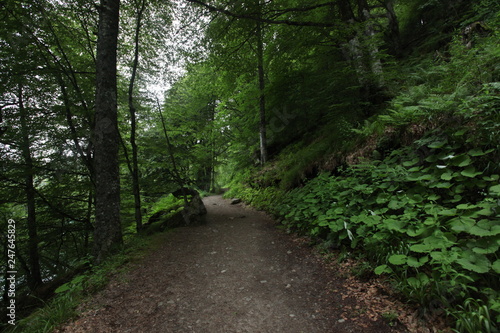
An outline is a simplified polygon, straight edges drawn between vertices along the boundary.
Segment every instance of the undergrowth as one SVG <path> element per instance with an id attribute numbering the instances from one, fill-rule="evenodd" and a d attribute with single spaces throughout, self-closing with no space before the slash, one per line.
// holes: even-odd
<path id="1" fill-rule="evenodd" d="M 55 292 L 55 296 L 46 302 L 45 306 L 37 310 L 29 316 L 16 322 L 15 326 L 4 327 L 5 332 L 12 333 L 16 332 L 29 333 L 49 333 L 66 322 L 77 316 L 79 311 L 77 307 L 94 294 L 104 288 L 110 280 L 110 278 L 127 270 L 126 264 L 143 256 L 144 252 L 150 249 L 158 243 L 156 238 L 147 237 L 138 235 L 134 237 L 129 237 L 125 243 L 121 252 L 113 256 L 98 266 L 92 266 L 90 259 L 85 260 L 91 268 L 86 273 L 76 276 L 69 282 L 59 287 Z"/>
<path id="2" fill-rule="evenodd" d="M 500 312 L 500 183 L 499 146 L 500 126 L 500 48 L 497 42 L 498 32 L 493 32 L 473 49 L 466 49 L 457 38 L 450 47 L 450 58 L 436 62 L 419 63 L 384 113 L 371 119 L 354 131 L 355 139 L 374 137 L 375 132 L 379 138 L 378 149 L 384 143 L 386 133 L 406 133 L 414 131 L 411 142 L 400 141 L 389 145 L 373 159 L 354 165 L 337 168 L 334 175 L 325 170 L 309 181 L 300 178 L 308 166 L 325 157 L 313 150 L 307 159 L 304 145 L 293 151 L 287 150 L 264 171 L 248 171 L 233 182 L 229 196 L 239 197 L 276 215 L 289 230 L 308 235 L 323 242 L 322 247 L 348 249 L 364 256 L 376 274 L 390 275 L 402 297 L 420 308 L 422 316 L 446 313 L 455 323 L 456 332 L 499 332 Z M 296 188 L 288 192 L 292 183 Z M 294 157 L 299 162 L 289 163 Z"/>

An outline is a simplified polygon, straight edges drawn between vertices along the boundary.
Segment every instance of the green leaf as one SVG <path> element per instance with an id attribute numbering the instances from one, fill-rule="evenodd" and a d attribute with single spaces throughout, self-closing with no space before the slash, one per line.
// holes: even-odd
<path id="1" fill-rule="evenodd" d="M 477 205 L 467 204 L 459 204 L 456 208 L 460 210 L 466 210 L 475 208 L 479 207 Z"/>
<path id="2" fill-rule="evenodd" d="M 453 173 L 450 171 L 448 171 L 444 173 L 439 177 L 443 180 L 447 180 L 447 181 L 452 179 L 453 177 Z"/>
<path id="3" fill-rule="evenodd" d="M 328 225 L 331 231 L 335 233 L 340 231 L 344 229 L 344 225 L 343 221 L 339 220 L 335 221 L 331 221 Z"/>
<path id="4" fill-rule="evenodd" d="M 497 222 L 484 219 L 479 221 L 476 225 L 472 226 L 468 231 L 472 235 L 485 237 L 486 236 L 494 236 L 500 234 L 500 224 Z"/>
<path id="5" fill-rule="evenodd" d="M 467 155 L 463 154 L 455 156 L 452 160 L 452 164 L 456 166 L 463 167 L 470 165 L 472 162 L 471 158 Z"/>
<path id="6" fill-rule="evenodd" d="M 500 175 L 496 174 L 489 176 L 485 176 L 484 175 L 483 180 L 491 182 L 494 181 L 498 181 L 500 179 Z"/>
<path id="7" fill-rule="evenodd" d="M 495 196 L 500 196 L 500 184 L 492 186 L 489 189 L 489 193 L 490 193 Z"/>
<path id="8" fill-rule="evenodd" d="M 465 269 L 476 272 L 481 274 L 486 273 L 490 270 L 491 264 L 485 255 L 475 253 L 471 251 L 464 251 L 462 255 L 464 256 L 456 261 Z"/>
<path id="9" fill-rule="evenodd" d="M 451 240 L 450 240 L 443 234 L 436 236 L 437 235 L 432 235 L 428 237 L 424 238 L 423 242 L 419 244 L 415 244 L 410 246 L 410 250 L 414 252 L 421 253 L 425 253 L 435 249 L 443 249 L 449 247 L 455 243 Z"/>
<path id="10" fill-rule="evenodd" d="M 58 287 L 54 292 L 57 294 L 65 292 L 71 289 L 70 284 L 70 282 L 69 282 L 67 283 L 66 283 Z"/>
<path id="11" fill-rule="evenodd" d="M 471 218 L 467 217 L 461 216 L 453 219 L 452 219 L 448 222 L 452 230 L 458 233 L 461 232 L 468 232 L 475 224 L 475 220 Z"/>
<path id="12" fill-rule="evenodd" d="M 420 227 L 408 227 L 406 231 L 406 234 L 411 237 L 417 237 L 421 235 L 427 231 L 428 229 L 428 227 L 424 226 Z"/>
<path id="13" fill-rule="evenodd" d="M 384 222 L 388 229 L 393 231 L 397 231 L 402 233 L 406 231 L 405 229 L 406 223 L 406 222 L 400 220 L 390 219 L 385 219 Z"/>
<path id="14" fill-rule="evenodd" d="M 419 171 L 423 168 L 420 166 L 417 166 L 413 167 L 409 169 L 408 168 L 408 172 L 412 173 L 415 172 Z"/>
<path id="15" fill-rule="evenodd" d="M 431 163 L 435 163 L 438 159 L 437 155 L 431 154 L 433 155 L 428 156 L 425 160 L 427 162 Z"/>
<path id="16" fill-rule="evenodd" d="M 467 153 L 471 156 L 475 156 L 474 157 L 478 156 L 482 156 L 486 154 L 481 148 L 475 148 L 471 150 Z"/>
<path id="17" fill-rule="evenodd" d="M 395 210 L 399 209 L 403 207 L 404 207 L 404 203 L 400 201 L 396 200 L 391 200 L 388 205 L 388 208 Z"/>
<path id="18" fill-rule="evenodd" d="M 375 268 L 374 272 L 376 273 L 374 274 L 380 275 L 384 273 L 391 273 L 393 272 L 392 268 L 387 265 L 383 264 L 385 265 L 381 265 Z"/>
<path id="19" fill-rule="evenodd" d="M 433 175 L 429 174 L 426 174 L 422 175 L 416 178 L 416 180 L 422 181 L 423 180 L 431 180 L 433 179 Z"/>
<path id="20" fill-rule="evenodd" d="M 440 196 L 436 194 L 430 194 L 432 195 L 428 196 L 428 200 L 432 201 L 436 201 L 441 198 L 440 197 Z"/>
<path id="21" fill-rule="evenodd" d="M 394 254 L 396 255 L 391 255 L 388 260 L 391 264 L 397 265 L 401 265 L 405 264 L 407 260 L 407 256 L 406 255 Z"/>
<path id="22" fill-rule="evenodd" d="M 467 129 L 461 129 L 457 131 L 452 135 L 457 136 L 463 136 L 467 131 Z"/>
<path id="23" fill-rule="evenodd" d="M 419 162 L 421 160 L 417 157 L 413 159 L 412 160 L 403 162 L 403 166 L 410 167 L 408 166 L 412 166 Z"/>
<path id="24" fill-rule="evenodd" d="M 471 156 L 477 157 L 478 156 L 482 156 L 490 153 L 494 151 L 496 149 L 489 149 L 485 151 L 484 151 L 480 148 L 475 148 L 471 150 L 467 153 Z"/>
<path id="25" fill-rule="evenodd" d="M 439 220 L 433 217 L 428 217 L 424 222 L 425 225 L 430 226 L 435 225 L 437 224 Z"/>
<path id="26" fill-rule="evenodd" d="M 492 269 L 498 274 L 500 274 L 500 259 L 497 259 L 492 265 Z"/>
<path id="27" fill-rule="evenodd" d="M 457 210 L 455 209 L 445 209 L 438 211 L 438 214 L 444 216 L 455 216 L 457 212 Z"/>
<path id="28" fill-rule="evenodd" d="M 439 140 L 434 142 L 430 144 L 428 144 L 428 148 L 435 149 L 441 148 L 447 144 L 447 139 L 442 139 L 444 140 Z"/>
<path id="29" fill-rule="evenodd" d="M 418 273 L 416 277 L 411 277 L 407 279 L 407 283 L 412 287 L 416 289 L 427 285 L 430 281 L 429 277 L 424 273 Z"/>
<path id="30" fill-rule="evenodd" d="M 440 182 L 432 186 L 428 186 L 430 187 L 433 188 L 446 188 L 446 189 L 451 187 L 453 185 L 449 182 Z"/>
<path id="31" fill-rule="evenodd" d="M 381 193 L 377 196 L 376 203 L 378 204 L 382 204 L 388 201 L 390 197 L 390 194 L 388 193 Z"/>
<path id="32" fill-rule="evenodd" d="M 420 203 L 424 201 L 424 197 L 420 194 L 408 194 L 408 198 L 409 198 L 411 203 Z"/>
<path id="33" fill-rule="evenodd" d="M 429 257 L 427 256 L 425 256 L 419 259 L 411 256 L 409 256 L 407 260 L 407 264 L 411 267 L 417 268 L 420 267 L 424 265 L 429 261 Z"/>
<path id="34" fill-rule="evenodd" d="M 437 262 L 443 264 L 450 264 L 454 262 L 458 259 L 458 254 L 462 252 L 461 248 L 460 251 L 451 251 L 447 250 L 441 251 L 434 251 L 430 252 L 430 255 L 433 260 L 433 262 Z"/>
<path id="35" fill-rule="evenodd" d="M 472 249 L 473 252 L 481 254 L 492 254 L 497 252 L 500 247 L 500 236 L 495 236 L 497 237 L 484 237 L 480 239 L 469 240 L 467 243 L 467 246 Z"/>
<path id="36" fill-rule="evenodd" d="M 461 172 L 461 176 L 462 175 L 466 177 L 473 178 L 483 173 L 481 171 L 477 172 L 475 168 L 476 167 L 470 166 Z"/>

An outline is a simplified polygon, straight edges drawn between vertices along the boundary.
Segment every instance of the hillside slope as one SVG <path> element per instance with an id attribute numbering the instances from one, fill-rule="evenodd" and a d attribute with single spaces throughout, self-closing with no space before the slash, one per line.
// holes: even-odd
<path id="1" fill-rule="evenodd" d="M 499 255 L 500 239 L 500 65 L 499 26 L 498 15 L 491 22 L 473 22 L 433 55 L 411 57 L 400 63 L 400 77 L 392 82 L 401 86 L 399 92 L 381 106 L 377 114 L 355 128 L 339 130 L 343 119 L 335 120 L 318 129 L 313 135 L 287 146 L 265 168 L 249 168 L 233 179 L 229 196 L 242 198 L 251 204 L 274 213 L 289 230 L 310 236 L 320 247 L 366 259 L 373 274 L 390 276 L 402 298 L 418 307 L 425 318 L 446 317 L 459 332 L 498 332 L 500 316 L 500 259 Z M 483 30 L 468 33 L 474 26 Z"/>

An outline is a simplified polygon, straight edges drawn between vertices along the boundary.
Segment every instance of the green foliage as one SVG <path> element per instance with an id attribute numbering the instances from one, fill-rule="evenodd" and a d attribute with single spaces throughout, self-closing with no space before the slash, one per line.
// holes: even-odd
<path id="1" fill-rule="evenodd" d="M 451 314 L 457 319 L 455 332 L 460 333 L 498 333 L 500 328 L 498 325 L 500 317 L 500 298 L 490 301 L 490 304 L 485 304 L 483 301 L 469 298 L 464 301 L 463 305 L 458 306 L 456 311 Z M 492 312 L 496 312 L 497 318 L 492 317 Z"/>
<path id="2" fill-rule="evenodd" d="M 158 244 L 158 238 L 149 238 L 140 236 L 128 239 L 122 251 L 109 259 L 98 266 L 92 266 L 90 270 L 84 274 L 75 276 L 71 281 L 62 285 L 55 291 L 56 295 L 41 308 L 36 311 L 29 316 L 16 322 L 16 326 L 6 328 L 6 332 L 12 333 L 17 332 L 29 333 L 52 332 L 59 326 L 78 315 L 77 307 L 84 302 L 95 293 L 103 289 L 112 277 L 123 272 L 128 268 L 126 264 L 137 259 L 142 257 L 144 253 Z"/>
<path id="3" fill-rule="evenodd" d="M 500 109 L 499 87 L 498 45 L 492 42 L 496 35 L 479 40 L 476 49 L 468 50 L 457 41 L 452 46 L 453 57 L 448 63 L 428 64 L 418 70 L 406 89 L 391 101 L 389 112 L 373 119 L 354 133 L 366 138 L 379 137 L 380 159 L 335 170 L 335 175 L 325 171 L 305 184 L 281 195 L 273 210 L 287 228 L 323 241 L 328 247 L 349 249 L 362 252 L 369 259 L 376 274 L 389 274 L 394 279 L 397 289 L 410 301 L 420 305 L 423 312 L 445 308 L 457 319 L 457 329 L 466 332 L 497 332 L 495 320 L 499 313 L 498 295 L 490 290 L 499 290 L 500 258 L 500 169 L 499 165 Z M 258 201 L 255 197 L 272 191 L 266 190 L 266 186 L 280 184 L 298 185 L 298 175 L 306 169 L 305 165 L 316 165 L 323 159 L 313 141 L 309 152 L 303 153 L 308 147 L 303 141 L 283 151 L 275 167 L 264 171 L 274 182 L 261 182 L 266 176 L 253 173 L 240 180 L 250 184 L 257 182 L 262 186 L 241 186 L 236 190 L 245 194 L 253 201 Z M 384 140 L 398 140 L 387 148 Z M 396 133 L 391 137 L 384 137 L 384 133 Z M 338 156 L 342 149 L 332 148 Z M 327 144 L 319 151 L 328 152 Z"/>
<path id="4" fill-rule="evenodd" d="M 181 206 L 182 206 L 184 202 L 183 199 L 179 199 L 172 195 L 173 194 L 169 194 L 162 197 L 154 203 L 151 206 L 148 213 L 148 217 L 149 217 L 160 211 L 167 211 L 176 209 Z"/>
<path id="5" fill-rule="evenodd" d="M 255 178 L 250 171 L 244 173 L 235 177 L 229 185 L 229 189 L 223 196 L 227 198 L 239 198 L 256 208 L 260 210 L 265 210 L 271 213 L 275 213 L 275 209 L 280 203 L 284 193 L 283 191 L 274 187 L 264 186 L 260 183 L 262 179 Z"/>

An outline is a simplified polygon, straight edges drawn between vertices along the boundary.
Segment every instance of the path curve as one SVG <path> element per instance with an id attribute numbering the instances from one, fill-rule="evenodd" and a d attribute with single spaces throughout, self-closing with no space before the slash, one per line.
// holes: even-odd
<path id="1" fill-rule="evenodd" d="M 354 309 L 356 300 L 342 297 L 342 281 L 322 266 L 320 260 L 312 254 L 309 248 L 294 243 L 291 237 L 275 228 L 275 223 L 265 214 L 240 204 L 234 206 L 218 195 L 203 199 L 208 211 L 206 226 L 181 228 L 165 235 L 164 243 L 122 277 L 114 280 L 105 290 L 95 296 L 78 319 L 62 328 L 57 332 L 147 332 L 182 333 L 187 332 L 206 333 L 241 332 L 298 333 L 391 332 L 391 328 L 382 321 L 371 321 L 367 318 L 359 318 L 356 322 L 343 319 L 341 310 L 348 302 Z"/>

